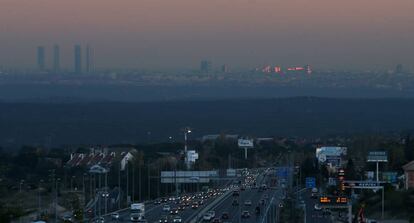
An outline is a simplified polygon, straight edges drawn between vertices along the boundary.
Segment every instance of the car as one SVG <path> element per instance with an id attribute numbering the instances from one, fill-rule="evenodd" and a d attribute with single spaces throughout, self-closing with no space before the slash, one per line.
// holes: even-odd
<path id="1" fill-rule="evenodd" d="M 166 216 L 162 216 L 159 220 L 158 222 L 161 223 L 168 223 L 168 217 Z"/>
<path id="2" fill-rule="evenodd" d="M 213 215 L 212 217 L 210 213 L 205 213 L 203 216 L 203 221 L 210 221 L 213 219 Z"/>
<path id="3" fill-rule="evenodd" d="M 250 218 L 250 212 L 248 210 L 244 210 L 241 215 L 242 218 Z"/>
<path id="4" fill-rule="evenodd" d="M 198 204 L 199 203 L 193 203 L 191 207 L 193 209 L 197 209 L 199 207 Z"/>
<path id="5" fill-rule="evenodd" d="M 229 219 L 229 213 L 227 212 L 223 212 L 221 218 L 224 219 Z"/>
<path id="6" fill-rule="evenodd" d="M 153 204 L 158 205 L 162 203 L 162 200 L 160 199 L 158 199 L 153 202 L 155 203 Z"/>
<path id="7" fill-rule="evenodd" d="M 94 223 L 104 223 L 105 222 L 104 217 L 100 217 L 94 221 L 96 222 Z"/>
<path id="8" fill-rule="evenodd" d="M 317 204 L 314 205 L 314 210 L 319 211 L 323 209 Z"/>
<path id="9" fill-rule="evenodd" d="M 182 218 L 180 216 L 176 216 L 173 218 L 173 222 L 176 223 L 181 223 L 182 222 Z"/>
<path id="10" fill-rule="evenodd" d="M 284 206 L 282 202 L 279 203 L 279 208 L 283 208 Z"/>
<path id="11" fill-rule="evenodd" d="M 120 218 L 120 214 L 117 212 L 115 212 L 111 214 L 111 218 L 114 220 L 119 220 Z"/>
<path id="12" fill-rule="evenodd" d="M 260 215 L 260 208 L 258 205 L 255 209 L 255 213 L 258 215 Z"/>
<path id="13" fill-rule="evenodd" d="M 213 219 L 215 216 L 215 211 L 208 211 L 210 212 L 206 212 L 209 213 L 212 217 Z"/>
<path id="14" fill-rule="evenodd" d="M 66 214 L 62 216 L 63 223 L 64 222 L 73 222 L 72 215 L 70 214 Z"/>
<path id="15" fill-rule="evenodd" d="M 220 218 L 215 218 L 214 220 L 213 218 L 213 223 L 221 223 L 221 222 Z"/>
<path id="16" fill-rule="evenodd" d="M 203 200 L 199 200 L 198 203 L 198 205 L 203 205 L 204 203 L 204 201 Z"/>
<path id="17" fill-rule="evenodd" d="M 179 207 L 178 205 L 178 209 L 179 211 L 183 211 L 185 208 L 185 206 L 184 205 L 180 205 Z"/>
<path id="18" fill-rule="evenodd" d="M 171 215 L 174 215 L 178 214 L 178 209 L 174 208 L 175 209 L 171 209 L 170 212 Z"/>
<path id="19" fill-rule="evenodd" d="M 164 211 L 168 211 L 167 212 L 171 210 L 171 207 L 168 205 L 164 205 L 162 210 Z"/>
<path id="20" fill-rule="evenodd" d="M 250 200 L 246 200 L 244 203 L 245 206 L 251 206 L 252 205 L 252 201 Z"/>
<path id="21" fill-rule="evenodd" d="M 239 204 L 238 200 L 237 199 L 233 199 L 232 204 L 234 206 L 238 206 Z"/>

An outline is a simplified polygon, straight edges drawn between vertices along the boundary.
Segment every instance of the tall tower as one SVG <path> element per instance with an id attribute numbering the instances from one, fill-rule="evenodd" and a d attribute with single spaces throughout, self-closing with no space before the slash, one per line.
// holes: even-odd
<path id="1" fill-rule="evenodd" d="M 37 64 L 38 70 L 43 71 L 45 70 L 45 48 L 44 46 L 41 46 L 37 47 Z"/>
<path id="2" fill-rule="evenodd" d="M 212 62 L 208 60 L 203 60 L 202 62 L 201 60 L 200 67 L 201 72 L 208 73 L 212 71 Z"/>
<path id="3" fill-rule="evenodd" d="M 227 64 L 223 64 L 221 68 L 221 72 L 224 73 L 228 73 L 229 72 L 229 68 L 228 68 Z"/>
<path id="4" fill-rule="evenodd" d="M 86 65 L 85 70 L 86 68 L 86 73 L 90 73 L 94 71 L 94 51 L 92 47 L 88 44 L 86 47 Z"/>
<path id="5" fill-rule="evenodd" d="M 399 64 L 396 66 L 395 73 L 399 74 L 403 73 L 403 65 L 401 64 Z"/>
<path id="6" fill-rule="evenodd" d="M 55 72 L 59 72 L 60 70 L 60 50 L 59 45 L 54 45 L 53 50 L 53 71 Z"/>
<path id="7" fill-rule="evenodd" d="M 80 74 L 82 73 L 81 56 L 81 46 L 79 45 L 75 45 L 74 48 L 74 70 L 75 74 Z"/>

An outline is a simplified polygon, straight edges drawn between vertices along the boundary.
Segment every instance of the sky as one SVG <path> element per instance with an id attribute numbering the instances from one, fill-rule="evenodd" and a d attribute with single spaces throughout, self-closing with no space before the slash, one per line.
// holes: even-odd
<path id="1" fill-rule="evenodd" d="M 95 62 L 97 68 L 143 68 L 147 69 L 198 68 L 200 60 L 210 59 L 215 67 L 225 63 L 231 67 L 246 68 L 269 64 L 286 66 L 310 64 L 315 67 L 328 68 L 368 69 L 378 67 L 391 69 L 400 63 L 408 67 L 414 67 L 414 0 L 217 0 L 0 0 L 0 66 L 11 67 L 36 67 L 36 46 L 42 45 L 47 47 L 46 61 L 50 67 L 52 47 L 55 43 L 61 46 L 63 67 L 73 67 L 73 45 L 79 43 L 84 46 L 88 43 L 95 48 Z"/>

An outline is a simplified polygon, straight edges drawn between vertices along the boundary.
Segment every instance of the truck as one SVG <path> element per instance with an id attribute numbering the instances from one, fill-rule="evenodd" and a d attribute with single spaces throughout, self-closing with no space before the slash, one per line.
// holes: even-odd
<path id="1" fill-rule="evenodd" d="M 131 204 L 130 213 L 130 218 L 131 222 L 146 222 L 145 219 L 145 204 L 143 203 L 133 203 Z"/>
<path id="2" fill-rule="evenodd" d="M 318 189 L 316 188 L 312 188 L 311 193 L 311 198 L 317 198 L 318 196 Z"/>

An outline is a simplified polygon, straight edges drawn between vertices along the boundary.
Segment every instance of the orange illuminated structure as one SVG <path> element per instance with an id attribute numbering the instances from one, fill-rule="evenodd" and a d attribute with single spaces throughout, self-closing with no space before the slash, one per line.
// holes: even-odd
<path id="1" fill-rule="evenodd" d="M 348 203 L 348 199 L 349 198 L 340 196 L 336 197 L 332 197 L 324 196 L 319 198 L 319 202 L 322 204 L 346 204 Z"/>

